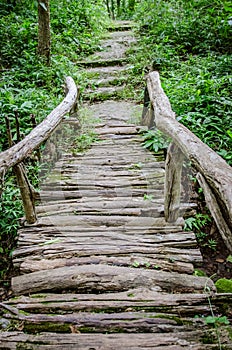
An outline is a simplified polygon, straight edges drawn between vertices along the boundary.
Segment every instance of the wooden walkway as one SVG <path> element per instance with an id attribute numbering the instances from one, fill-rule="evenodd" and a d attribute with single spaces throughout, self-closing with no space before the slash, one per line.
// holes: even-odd
<path id="1" fill-rule="evenodd" d="M 99 139 L 87 152 L 75 156 L 67 152 L 56 163 L 41 192 L 41 204 L 37 206 L 38 221 L 36 225 L 22 227 L 19 231 L 18 247 L 14 253 L 13 262 L 19 269 L 19 274 L 12 279 L 12 289 L 15 297 L 1 304 L 2 330 L 0 334 L 0 349 L 108 350 L 119 349 L 125 350 L 154 349 L 170 350 L 189 349 L 196 350 L 219 349 L 232 349 L 232 342 L 229 338 L 226 327 L 222 328 L 219 348 L 218 333 L 204 321 L 204 317 L 214 314 L 221 315 L 231 300 L 231 295 L 216 294 L 214 284 L 209 278 L 194 276 L 194 269 L 202 264 L 202 259 L 193 233 L 183 231 L 183 219 L 174 224 L 165 223 L 163 190 L 164 176 L 164 162 L 162 154 L 153 155 L 141 147 L 140 126 L 130 123 L 132 110 L 135 106 L 131 103 L 110 100 L 91 106 L 94 116 L 101 119 L 95 129 Z M 131 33 L 117 32 L 117 38 L 122 38 L 125 46 L 126 36 L 129 42 L 133 40 Z M 118 67 L 108 67 L 108 72 L 116 72 Z M 192 207 L 183 204 L 184 210 Z M 111 80 L 109 75 L 101 79 Z M 110 86 L 110 97 L 114 93 Z M 123 45 L 119 40 L 115 45 Z M 104 72 L 104 68 L 100 67 L 99 71 Z"/>

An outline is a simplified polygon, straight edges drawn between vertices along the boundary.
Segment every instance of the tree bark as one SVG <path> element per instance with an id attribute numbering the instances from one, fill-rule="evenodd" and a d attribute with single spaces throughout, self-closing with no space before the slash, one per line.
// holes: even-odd
<path id="1" fill-rule="evenodd" d="M 51 64 L 50 63 L 51 41 L 50 26 L 50 15 L 49 0 L 38 0 L 38 55 L 44 58 L 46 62 L 47 65 Z"/>

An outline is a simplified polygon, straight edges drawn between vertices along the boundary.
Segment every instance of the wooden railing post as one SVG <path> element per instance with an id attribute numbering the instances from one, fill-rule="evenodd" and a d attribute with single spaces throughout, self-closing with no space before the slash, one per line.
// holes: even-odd
<path id="1" fill-rule="evenodd" d="M 34 203 L 34 190 L 30 184 L 25 171 L 24 167 L 22 163 L 21 163 L 19 164 L 18 164 L 13 167 L 15 172 L 22 199 L 24 211 L 25 213 L 26 222 L 29 224 L 34 224 L 37 220 Z"/>
<path id="2" fill-rule="evenodd" d="M 30 184 L 27 177 L 25 169 L 23 163 L 19 163 L 15 165 L 14 164 L 13 168 L 17 181 L 20 191 L 24 209 L 26 220 L 28 224 L 34 224 L 37 220 L 35 211 L 34 200 L 34 190 Z M 11 125 L 10 121 L 8 117 L 5 118 L 9 145 L 11 147 L 13 146 L 13 142 L 11 130 Z M 17 139 L 18 143 L 20 140 L 20 132 L 18 119 L 18 115 L 14 115 L 16 116 L 16 121 Z"/>
<path id="3" fill-rule="evenodd" d="M 144 94 L 144 98 L 142 116 L 142 125 L 147 126 L 150 130 L 154 125 L 155 127 L 155 122 L 153 105 L 151 103 L 147 87 L 145 87 Z"/>
<path id="4" fill-rule="evenodd" d="M 185 157 L 180 148 L 173 143 L 171 143 L 168 149 L 165 166 L 165 197 L 164 208 L 165 218 L 167 222 L 174 222 L 178 219 L 179 215 L 179 211 L 181 194 L 181 178 L 183 162 Z"/>

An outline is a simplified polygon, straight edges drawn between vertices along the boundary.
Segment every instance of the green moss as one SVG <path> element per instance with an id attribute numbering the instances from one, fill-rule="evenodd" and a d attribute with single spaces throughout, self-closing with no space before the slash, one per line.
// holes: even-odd
<path id="1" fill-rule="evenodd" d="M 24 332 L 32 333 L 49 332 L 69 333 L 71 332 L 70 328 L 70 324 L 57 323 L 47 322 L 43 322 L 45 323 L 37 324 L 37 325 L 29 323 L 25 323 L 24 328 Z"/>
<path id="2" fill-rule="evenodd" d="M 39 298 L 44 298 L 48 295 L 44 294 L 34 294 L 29 296 L 31 297 L 29 298 L 36 298 L 34 299 Z"/>
<path id="3" fill-rule="evenodd" d="M 175 315 L 159 314 L 156 315 L 150 317 L 153 318 L 158 318 L 170 320 L 175 321 L 177 325 L 183 325 L 190 322 L 186 322 L 186 320 L 184 320 L 179 317 Z"/>
<path id="4" fill-rule="evenodd" d="M 222 278 L 218 280 L 217 281 L 215 284 L 218 293 L 232 293 L 232 280 L 230 279 Z"/>
<path id="5" fill-rule="evenodd" d="M 195 269 L 194 272 L 194 276 L 198 276 L 201 277 L 206 276 L 205 272 L 199 269 Z"/>

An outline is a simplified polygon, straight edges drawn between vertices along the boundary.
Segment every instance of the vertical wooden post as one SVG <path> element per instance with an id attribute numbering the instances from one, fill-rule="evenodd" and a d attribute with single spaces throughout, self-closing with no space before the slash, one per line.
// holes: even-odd
<path id="1" fill-rule="evenodd" d="M 31 121 L 32 123 L 32 127 L 35 128 L 37 126 L 36 119 L 34 114 L 30 114 Z M 40 150 L 38 147 L 36 150 L 36 154 L 39 162 L 41 161 L 41 155 Z"/>
<path id="2" fill-rule="evenodd" d="M 19 116 L 17 111 L 16 110 L 15 115 L 16 130 L 17 136 L 17 141 L 18 143 L 21 139 L 20 131 Z"/>
<path id="3" fill-rule="evenodd" d="M 26 220 L 28 224 L 34 224 L 37 220 L 36 214 L 35 211 L 33 190 L 26 175 L 26 173 L 23 164 L 18 164 L 13 167 L 17 178 L 18 186 L 19 186 L 23 204 Z"/>
<path id="4" fill-rule="evenodd" d="M 17 179 L 18 186 L 19 186 L 23 204 L 26 220 L 28 224 L 34 224 L 37 220 L 34 204 L 34 191 L 31 186 L 27 177 L 24 167 L 22 163 L 20 163 L 13 166 L 14 171 Z M 10 147 L 13 145 L 11 129 L 9 117 L 8 119 L 6 116 L 5 120 L 6 122 L 8 138 Z M 17 126 L 17 137 L 20 137 L 18 125 Z"/>
<path id="5" fill-rule="evenodd" d="M 179 215 L 180 200 L 181 192 L 181 180 L 182 168 L 183 162 L 185 157 L 180 148 L 173 143 L 171 143 L 168 149 L 166 160 L 165 169 L 165 201 L 164 208 L 165 218 L 167 222 L 174 222 L 178 219 Z"/>
<path id="6" fill-rule="evenodd" d="M 154 109 L 152 104 L 150 103 L 150 99 L 147 87 L 145 87 L 144 94 L 144 98 L 142 116 L 142 125 L 147 126 L 150 130 L 155 124 Z"/>

